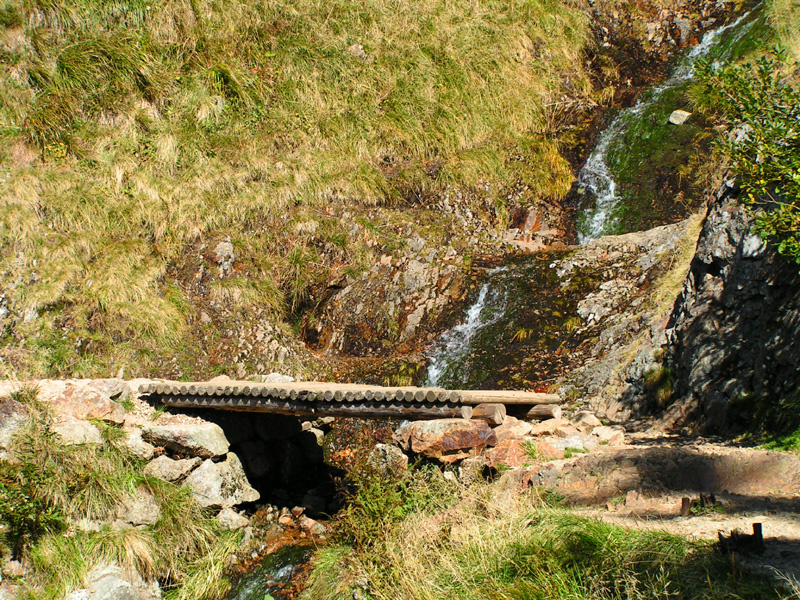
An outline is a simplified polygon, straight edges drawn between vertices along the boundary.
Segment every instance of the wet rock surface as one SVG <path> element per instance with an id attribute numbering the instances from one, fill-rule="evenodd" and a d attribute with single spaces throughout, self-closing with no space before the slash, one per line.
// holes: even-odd
<path id="1" fill-rule="evenodd" d="M 441 248 L 427 248 L 421 238 L 417 238 L 418 252 L 401 258 L 396 258 L 386 255 L 373 265 L 371 269 L 355 280 L 343 282 L 340 289 L 332 288 L 329 296 L 320 306 L 313 325 L 306 328 L 305 335 L 313 348 L 329 354 L 352 356 L 382 356 L 392 353 L 398 344 L 408 344 L 422 331 L 433 329 L 463 300 L 468 290 L 464 259 L 454 251 Z"/>

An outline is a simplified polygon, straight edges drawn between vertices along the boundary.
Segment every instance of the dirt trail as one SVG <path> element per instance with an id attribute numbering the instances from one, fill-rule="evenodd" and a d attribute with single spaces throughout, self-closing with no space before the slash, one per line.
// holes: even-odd
<path id="1" fill-rule="evenodd" d="M 762 523 L 765 546 L 763 554 L 737 554 L 736 559 L 741 563 L 760 567 L 800 581 L 800 457 L 790 454 L 738 447 L 721 440 L 658 435 L 632 434 L 625 446 L 600 448 L 591 453 L 567 460 L 545 463 L 526 470 L 522 476 L 523 484 L 546 486 L 562 496 L 580 513 L 629 527 L 661 529 L 694 539 L 717 540 L 719 531 L 725 534 L 737 529 L 743 533 L 752 534 L 754 523 Z M 681 500 L 685 496 L 694 502 L 690 516 L 681 516 Z M 707 498 L 712 494 L 716 504 L 699 507 L 700 494 Z"/>

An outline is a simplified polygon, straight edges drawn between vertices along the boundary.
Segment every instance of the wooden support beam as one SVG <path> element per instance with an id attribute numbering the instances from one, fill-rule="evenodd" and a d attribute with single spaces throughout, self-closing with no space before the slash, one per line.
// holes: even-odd
<path id="1" fill-rule="evenodd" d="M 507 407 L 507 414 L 523 420 L 530 421 L 536 420 L 541 421 L 547 420 L 553 418 L 561 418 L 562 414 L 562 410 L 560 406 L 556 404 L 544 404 L 531 407 L 524 405 L 514 405 Z"/>
<path id="2" fill-rule="evenodd" d="M 477 419 L 482 420 L 493 426 L 502 425 L 506 418 L 506 408 L 504 404 L 490 403 L 483 404 L 480 404 L 473 407 L 472 419 Z"/>
<path id="3" fill-rule="evenodd" d="M 487 403 L 501 403 L 507 405 L 535 405 L 558 404 L 561 402 L 561 398 L 556 394 L 550 394 L 519 391 L 472 390 L 458 390 L 454 393 L 460 394 L 462 404 L 469 404 L 473 405 Z"/>

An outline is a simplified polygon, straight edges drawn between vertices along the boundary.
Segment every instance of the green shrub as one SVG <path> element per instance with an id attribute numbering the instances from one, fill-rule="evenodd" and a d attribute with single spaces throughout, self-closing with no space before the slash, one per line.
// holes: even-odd
<path id="1" fill-rule="evenodd" d="M 4 526 L 3 536 L 15 557 L 27 559 L 33 571 L 26 579 L 33 598 L 63 598 L 70 590 L 83 586 L 86 573 L 101 562 L 113 563 L 138 572 L 148 580 L 158 579 L 168 598 L 179 600 L 198 598 L 209 600 L 222 598 L 230 587 L 224 572 L 224 561 L 237 548 L 241 535 L 236 532 L 221 532 L 217 519 L 194 500 L 190 490 L 142 474 L 143 463 L 129 454 L 121 441 L 123 433 L 119 428 L 97 422 L 103 433 L 104 444 L 65 445 L 51 427 L 53 417 L 48 406 L 38 401 L 36 389 L 24 388 L 13 395 L 29 412 L 28 421 L 14 438 L 10 449 L 14 461 L 0 461 L 0 521 Z M 118 510 L 128 495 L 148 491 L 159 505 L 160 517 L 154 525 L 142 527 L 119 527 L 113 524 Z M 99 531 L 82 532 L 76 523 L 85 519 L 101 522 Z"/>
<path id="2" fill-rule="evenodd" d="M 752 62 L 728 66 L 721 69 L 707 62 L 699 64 L 698 73 L 701 84 L 697 93 L 700 104 L 712 109 L 729 128 L 730 132 L 717 143 L 733 163 L 742 180 L 743 200 L 755 214 L 755 231 L 774 246 L 782 254 L 800 264 L 800 144 L 800 91 L 796 84 L 797 64 L 789 65 L 778 56 L 764 56 Z M 786 73 L 793 70 L 795 74 L 787 77 Z"/>
<path id="3" fill-rule="evenodd" d="M 348 487 L 342 491 L 346 505 L 336 516 L 336 530 L 340 541 L 361 549 L 369 548 L 380 544 L 392 526 L 410 515 L 438 510 L 453 502 L 458 496 L 458 484 L 445 479 L 437 468 L 428 465 L 411 468 L 405 472 L 392 475 L 372 472 L 367 468 L 350 471 Z"/>
<path id="4" fill-rule="evenodd" d="M 6 527 L 5 536 L 14 556 L 20 556 L 24 548 L 45 533 L 62 530 L 65 523 L 63 515 L 59 508 L 52 505 L 45 491 L 54 474 L 54 469 L 41 470 L 28 463 L 17 467 L 0 460 L 0 520 Z"/>

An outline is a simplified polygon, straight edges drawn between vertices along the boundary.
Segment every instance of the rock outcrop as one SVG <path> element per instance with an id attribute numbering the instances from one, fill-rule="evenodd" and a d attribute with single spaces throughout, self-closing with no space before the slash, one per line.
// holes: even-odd
<path id="1" fill-rule="evenodd" d="M 397 344 L 408 343 L 424 329 L 434 329 L 443 322 L 443 318 L 463 300 L 468 291 L 464 259 L 453 250 L 445 251 L 441 248 L 429 248 L 418 235 L 413 241 L 419 250 L 399 259 L 386 255 L 359 278 L 332 287 L 316 312 L 314 321 L 306 327 L 305 335 L 313 348 L 331 354 L 358 356 L 382 356 L 394 351 Z"/>
<path id="2" fill-rule="evenodd" d="M 142 436 L 144 440 L 158 446 L 162 446 L 171 450 L 182 454 L 204 458 L 211 458 L 223 456 L 228 452 L 229 444 L 222 429 L 214 423 L 200 423 L 184 424 L 175 424 L 144 426 Z"/>
<path id="3" fill-rule="evenodd" d="M 750 425 L 756 402 L 769 403 L 796 397 L 800 386 L 800 267 L 777 253 L 752 232 L 753 221 L 747 210 L 735 199 L 736 188 L 731 183 L 724 186 L 710 206 L 690 271 L 669 323 L 666 366 L 670 369 L 674 388 L 673 403 L 665 413 L 665 425 L 685 425 L 719 432 Z"/>
<path id="4" fill-rule="evenodd" d="M 394 434 L 394 441 L 404 450 L 436 459 L 444 463 L 452 463 L 474 455 L 487 446 L 494 445 L 497 441 L 494 432 L 484 421 L 459 419 L 442 419 L 431 421 L 420 421 L 409 423 L 400 427 Z"/>
<path id="5" fill-rule="evenodd" d="M 240 460 L 235 454 L 229 453 L 224 461 L 218 462 L 208 459 L 186 477 L 183 485 L 191 489 L 195 498 L 202 506 L 214 508 L 230 507 L 249 502 L 253 502 L 259 499 L 260 494 L 250 486 Z"/>

